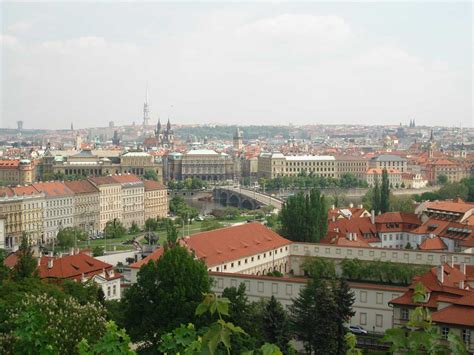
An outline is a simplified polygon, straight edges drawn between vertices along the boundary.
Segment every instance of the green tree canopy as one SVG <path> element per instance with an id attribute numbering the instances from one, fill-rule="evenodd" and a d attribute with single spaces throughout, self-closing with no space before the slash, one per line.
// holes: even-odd
<path id="1" fill-rule="evenodd" d="M 104 231 L 105 236 L 109 239 L 118 238 L 125 236 L 126 232 L 126 230 L 122 223 L 119 219 L 114 218 L 113 220 L 107 222 Z"/>
<path id="2" fill-rule="evenodd" d="M 156 347 L 162 334 L 170 331 L 182 324 L 195 323 L 194 311 L 202 298 L 202 294 L 210 291 L 210 281 L 205 264 L 201 261 L 197 260 L 183 247 L 177 246 L 165 251 L 158 261 L 151 261 L 140 269 L 137 282 L 126 291 L 123 299 L 124 315 L 127 332 L 131 335 L 133 341 L 143 341 L 146 346 Z"/>
<path id="3" fill-rule="evenodd" d="M 57 237 L 59 247 L 65 249 L 77 246 L 77 241 L 82 241 L 87 240 L 87 235 L 86 231 L 80 228 L 76 227 L 68 227 L 60 229 L 58 233 L 56 239 Z"/>

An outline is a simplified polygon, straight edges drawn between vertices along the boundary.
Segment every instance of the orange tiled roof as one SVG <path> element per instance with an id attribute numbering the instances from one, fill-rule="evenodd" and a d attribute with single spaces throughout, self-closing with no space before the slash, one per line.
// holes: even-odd
<path id="1" fill-rule="evenodd" d="M 99 191 L 98 190 L 90 181 L 86 180 L 79 180 L 75 181 L 65 181 L 66 186 L 70 189 L 76 194 L 96 193 Z"/>
<path id="2" fill-rule="evenodd" d="M 96 177 L 90 177 L 89 180 L 90 181 L 94 184 L 98 186 L 102 185 L 119 184 L 119 182 L 118 182 L 111 177 L 113 176 L 100 176 Z"/>
<path id="3" fill-rule="evenodd" d="M 8 159 L 6 160 L 0 160 L 0 169 L 14 169 L 19 167 L 19 160 L 17 159 Z"/>
<path id="4" fill-rule="evenodd" d="M 143 180 L 145 188 L 145 191 L 160 190 L 168 189 L 166 187 L 166 186 L 160 183 L 153 180 Z"/>
<path id="5" fill-rule="evenodd" d="M 454 324 L 463 326 L 474 327 L 474 302 L 469 306 L 464 306 L 452 305 L 437 311 L 432 314 L 432 320 L 437 323 L 450 324 Z"/>
<path id="6" fill-rule="evenodd" d="M 419 248 L 422 250 L 446 250 L 447 248 L 446 244 L 444 243 L 442 239 L 437 236 L 433 236 L 435 237 L 428 237 L 420 244 Z"/>
<path id="7" fill-rule="evenodd" d="M 460 198 L 455 201 L 439 201 L 425 202 L 424 204 L 427 209 L 444 211 L 460 213 L 465 213 L 474 208 L 474 203 L 467 203 L 461 200 Z"/>
<path id="8" fill-rule="evenodd" d="M 133 174 L 125 174 L 121 175 L 112 175 L 111 178 L 115 181 L 119 183 L 129 183 L 142 182 L 142 180 L 137 176 Z"/>
<path id="9" fill-rule="evenodd" d="M 47 182 L 43 182 L 35 183 L 33 185 L 36 190 L 40 192 L 44 192 L 48 197 L 65 196 L 71 196 L 73 195 L 73 191 L 68 188 L 65 184 L 64 182 L 56 181 L 51 181 Z"/>
<path id="10" fill-rule="evenodd" d="M 208 267 L 264 252 L 268 250 L 279 248 L 291 244 L 291 241 L 287 240 L 263 225 L 257 222 L 253 222 L 236 226 L 228 227 L 200 233 L 191 236 L 182 241 L 182 245 L 195 252 L 196 256 L 204 261 Z M 138 268 L 151 260 L 157 260 L 163 253 L 163 248 L 159 248 L 148 257 L 130 266 L 133 268 Z"/>

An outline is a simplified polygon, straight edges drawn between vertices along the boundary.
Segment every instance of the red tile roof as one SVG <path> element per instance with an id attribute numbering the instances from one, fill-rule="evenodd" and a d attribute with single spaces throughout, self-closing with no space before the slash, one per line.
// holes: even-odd
<path id="1" fill-rule="evenodd" d="M 89 180 L 90 181 L 97 186 L 103 185 L 118 184 L 120 183 L 118 182 L 111 177 L 113 176 L 101 176 L 99 177 L 90 177 L 88 178 Z"/>
<path id="2" fill-rule="evenodd" d="M 125 174 L 121 175 L 113 175 L 111 176 L 113 180 L 119 183 L 129 183 L 142 182 L 142 180 L 137 176 L 133 174 Z"/>
<path id="3" fill-rule="evenodd" d="M 190 250 L 194 251 L 197 257 L 205 261 L 206 265 L 210 267 L 234 260 L 261 253 L 273 249 L 279 248 L 291 244 L 291 241 L 287 240 L 263 225 L 257 222 L 253 222 L 240 225 L 203 232 L 193 235 L 182 240 L 182 244 Z M 163 253 L 163 248 L 159 248 L 148 257 L 130 266 L 133 268 L 137 268 L 151 260 L 157 260 Z"/>
<path id="4" fill-rule="evenodd" d="M 14 169 L 18 168 L 19 164 L 19 160 L 18 159 L 14 160 L 12 159 L 10 160 L 0 160 L 0 169 Z"/>
<path id="5" fill-rule="evenodd" d="M 70 279 L 81 279 L 83 274 L 88 278 L 101 273 L 104 270 L 109 271 L 112 269 L 112 265 L 101 261 L 83 253 L 77 253 L 79 254 L 64 256 L 60 258 L 43 256 L 40 261 L 39 272 L 41 278 Z M 53 259 L 51 268 L 48 267 L 48 262 Z M 117 274 L 119 278 L 121 276 Z"/>
<path id="6" fill-rule="evenodd" d="M 45 193 L 47 197 L 67 196 L 71 196 L 73 195 L 73 191 L 68 188 L 65 184 L 65 183 L 58 181 L 50 181 L 48 182 L 44 182 L 34 183 L 33 185 L 36 190 L 40 192 L 44 192 Z"/>
<path id="7" fill-rule="evenodd" d="M 86 180 L 78 180 L 76 181 L 65 181 L 66 186 L 70 189 L 76 194 L 81 194 L 96 193 L 99 191 L 98 190 L 90 181 Z"/>
<path id="8" fill-rule="evenodd" d="M 344 236 L 348 233 L 355 233 L 358 238 L 364 238 L 367 234 L 369 238 L 365 238 L 369 242 L 378 242 L 380 241 L 377 235 L 376 225 L 371 223 L 371 217 L 362 217 L 360 218 L 349 218 L 338 219 L 334 222 L 329 220 L 328 227 L 328 232 L 336 232 L 340 235 Z"/>
<path id="9" fill-rule="evenodd" d="M 468 306 L 464 306 L 452 305 L 437 311 L 432 314 L 432 320 L 437 323 L 450 324 L 454 324 L 464 326 L 474 327 L 474 302 Z"/>
<path id="10" fill-rule="evenodd" d="M 342 235 L 338 235 L 338 234 L 334 232 L 330 233 L 328 231 L 328 234 L 323 238 L 320 241 L 321 244 L 331 244 L 341 246 L 364 247 L 370 247 L 369 243 L 366 239 L 358 237 L 355 238 L 351 240 L 346 236 Z M 332 235 L 332 234 L 336 234 L 337 235 Z"/>
<path id="11" fill-rule="evenodd" d="M 158 190 L 162 190 L 167 189 L 166 186 L 160 183 L 153 180 L 144 180 L 145 190 L 146 191 Z"/>
<path id="12" fill-rule="evenodd" d="M 433 236 L 435 237 L 428 237 L 420 244 L 419 248 L 422 250 L 446 250 L 447 248 L 446 244 L 444 243 L 442 239 L 437 236 Z"/>
<path id="13" fill-rule="evenodd" d="M 441 201 L 425 202 L 424 205 L 427 209 L 444 211 L 458 213 L 465 213 L 474 208 L 474 203 L 467 203 L 459 199 L 460 200 L 454 201 Z"/>
<path id="14" fill-rule="evenodd" d="M 28 185 L 26 186 L 21 186 L 11 187 L 12 191 L 18 196 L 31 195 L 39 194 L 39 193 L 32 185 Z"/>

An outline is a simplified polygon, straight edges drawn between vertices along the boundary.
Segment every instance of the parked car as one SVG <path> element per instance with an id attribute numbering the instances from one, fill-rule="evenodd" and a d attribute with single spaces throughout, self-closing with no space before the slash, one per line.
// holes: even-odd
<path id="1" fill-rule="evenodd" d="M 365 335 L 369 332 L 362 327 L 361 326 L 349 325 L 348 329 L 351 333 L 359 335 Z"/>

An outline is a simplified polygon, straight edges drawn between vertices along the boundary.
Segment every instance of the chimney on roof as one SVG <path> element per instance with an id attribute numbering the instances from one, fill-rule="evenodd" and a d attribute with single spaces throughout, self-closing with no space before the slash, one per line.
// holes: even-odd
<path id="1" fill-rule="evenodd" d="M 460 270 L 465 276 L 466 274 L 466 265 L 463 261 L 460 265 Z"/>
<path id="2" fill-rule="evenodd" d="M 370 216 L 371 220 L 371 224 L 375 224 L 375 211 L 373 210 L 371 210 L 371 218 Z"/>
<path id="3" fill-rule="evenodd" d="M 459 284 L 459 288 L 462 289 L 464 289 L 464 280 L 460 280 Z"/>
<path id="4" fill-rule="evenodd" d="M 335 205 L 333 203 L 331 206 L 332 211 L 333 210 L 335 209 Z"/>
<path id="5" fill-rule="evenodd" d="M 332 217 L 332 221 L 335 222 L 336 221 L 336 217 L 334 214 Z"/>
<path id="6" fill-rule="evenodd" d="M 75 253 L 74 254 L 74 249 L 72 246 L 70 249 L 70 255 L 74 255 Z"/>
<path id="7" fill-rule="evenodd" d="M 357 241 L 357 233 L 354 233 L 353 238 L 354 241 Z"/>
<path id="8" fill-rule="evenodd" d="M 363 207 L 362 203 L 361 205 L 360 203 L 358 206 L 359 209 L 362 209 Z"/>
<path id="9" fill-rule="evenodd" d="M 40 267 L 41 263 L 41 256 L 42 258 L 41 254 L 37 260 L 37 266 Z"/>
<path id="10" fill-rule="evenodd" d="M 450 264 L 451 268 L 454 268 L 454 259 L 452 255 L 450 259 Z"/>
<path id="11" fill-rule="evenodd" d="M 351 208 L 353 208 L 354 204 L 353 206 L 353 203 L 350 203 L 349 206 Z"/>
<path id="12" fill-rule="evenodd" d="M 444 282 L 444 264 L 442 264 L 438 266 L 437 271 L 437 276 L 438 280 L 442 285 Z"/>
<path id="13" fill-rule="evenodd" d="M 52 258 L 48 259 L 48 263 L 47 265 L 48 269 L 49 269 L 53 268 L 54 264 L 54 260 L 55 259 Z"/>

